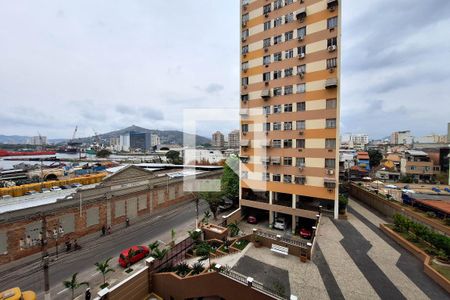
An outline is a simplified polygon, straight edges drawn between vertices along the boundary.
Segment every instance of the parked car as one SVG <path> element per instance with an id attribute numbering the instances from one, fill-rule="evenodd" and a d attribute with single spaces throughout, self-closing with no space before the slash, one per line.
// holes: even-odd
<path id="1" fill-rule="evenodd" d="M 311 230 L 310 230 L 306 228 L 301 228 L 299 232 L 299 234 L 302 238 L 309 239 L 311 238 L 312 234 Z"/>
<path id="2" fill-rule="evenodd" d="M 219 204 L 218 210 L 221 211 L 225 211 L 231 209 L 233 206 L 233 201 L 231 200 L 225 200 L 220 206 Z"/>
<path id="3" fill-rule="evenodd" d="M 9 300 L 36 300 L 37 298 L 36 293 L 33 291 L 23 291 L 23 293 L 19 287 L 16 287 L 0 292 L 0 299 Z"/>
<path id="4" fill-rule="evenodd" d="M 33 195 L 38 193 L 38 192 L 34 190 L 29 190 L 31 191 L 28 191 L 24 194 L 27 195 Z"/>
<path id="5" fill-rule="evenodd" d="M 51 192 L 51 190 L 47 188 L 42 188 L 41 191 L 41 193 L 47 193 Z"/>
<path id="6" fill-rule="evenodd" d="M 73 188 L 77 188 L 82 186 L 82 184 L 78 183 L 74 183 L 70 186 Z"/>
<path id="7" fill-rule="evenodd" d="M 52 186 L 50 190 L 53 191 L 61 191 L 62 189 L 58 186 L 53 186 L 53 188 Z"/>
<path id="8" fill-rule="evenodd" d="M 286 229 L 286 225 L 285 220 L 284 218 L 276 218 L 274 222 L 273 226 L 275 229 L 284 230 Z"/>
<path id="9" fill-rule="evenodd" d="M 5 196 L 1 196 L 0 199 L 5 199 L 3 200 L 14 198 L 10 195 L 3 195 Z"/>
<path id="10" fill-rule="evenodd" d="M 73 188 L 69 185 L 61 185 L 60 188 L 63 189 L 63 190 Z"/>
<path id="11" fill-rule="evenodd" d="M 149 253 L 149 248 L 145 246 L 133 246 L 131 247 L 126 249 L 121 252 L 118 259 L 119 265 L 125 268 L 130 266 L 130 265 L 135 263 L 146 257 Z M 131 257 L 129 257 L 130 252 L 130 248 L 132 250 L 131 253 Z"/>
<path id="12" fill-rule="evenodd" d="M 247 218 L 247 222 L 250 224 L 256 224 L 258 223 L 257 218 L 253 215 L 249 215 Z"/>

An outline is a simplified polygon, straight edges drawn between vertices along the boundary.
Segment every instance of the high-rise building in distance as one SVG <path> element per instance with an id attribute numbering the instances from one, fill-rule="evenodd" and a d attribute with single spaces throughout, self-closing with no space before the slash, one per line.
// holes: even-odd
<path id="1" fill-rule="evenodd" d="M 225 142 L 224 140 L 224 136 L 220 131 L 216 131 L 216 132 L 212 134 L 212 146 L 217 147 L 224 147 Z"/>
<path id="2" fill-rule="evenodd" d="M 238 130 L 232 130 L 228 135 L 228 147 L 231 148 L 239 148 L 240 136 L 240 131 Z"/>
<path id="3" fill-rule="evenodd" d="M 338 175 L 336 171 L 338 165 L 340 86 L 340 7 L 337 0 L 242 0 L 241 11 L 241 131 L 240 152 L 241 160 L 240 203 L 244 214 L 253 214 L 259 218 L 267 218 L 270 224 L 281 218 L 294 233 L 310 219 L 315 219 L 320 205 L 324 209 L 333 210 L 334 216 L 338 216 Z"/>

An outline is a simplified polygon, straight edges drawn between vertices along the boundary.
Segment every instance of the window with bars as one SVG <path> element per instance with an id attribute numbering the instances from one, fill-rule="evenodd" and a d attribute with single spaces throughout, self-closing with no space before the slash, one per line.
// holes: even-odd
<path id="1" fill-rule="evenodd" d="M 292 166 L 292 157 L 284 157 L 283 160 L 283 165 L 288 166 Z"/>
<path id="2" fill-rule="evenodd" d="M 249 83 L 249 78 L 247 77 L 243 77 L 242 80 L 242 86 L 247 86 Z"/>
<path id="3" fill-rule="evenodd" d="M 304 83 L 299 83 L 301 84 L 297 84 L 297 93 L 305 93 L 306 89 L 306 84 Z"/>
<path id="4" fill-rule="evenodd" d="M 335 149 L 336 147 L 336 139 L 325 139 L 325 147 L 328 149 Z"/>
<path id="5" fill-rule="evenodd" d="M 250 46 L 246 45 L 242 47 L 242 53 L 243 55 L 248 53 L 249 49 L 249 47 Z"/>
<path id="6" fill-rule="evenodd" d="M 264 64 L 266 65 L 271 63 L 271 59 L 270 55 L 267 55 L 263 57 L 263 64 Z"/>
<path id="7" fill-rule="evenodd" d="M 284 175 L 283 178 L 283 182 L 286 183 L 292 183 L 292 175 Z"/>
<path id="8" fill-rule="evenodd" d="M 297 111 L 305 111 L 306 109 L 306 102 L 298 102 L 297 105 Z"/>
<path id="9" fill-rule="evenodd" d="M 305 167 L 305 158 L 303 157 L 300 157 L 296 158 L 296 167 Z"/>
<path id="10" fill-rule="evenodd" d="M 273 174 L 272 177 L 272 181 L 276 182 L 280 182 L 281 180 L 281 175 L 279 174 Z"/>
<path id="11" fill-rule="evenodd" d="M 263 13 L 266 14 L 267 14 L 271 12 L 271 4 L 268 4 L 264 6 L 263 9 Z"/>
<path id="12" fill-rule="evenodd" d="M 266 132 L 270 131 L 271 128 L 270 123 L 266 122 L 268 123 L 263 123 L 263 131 Z"/>
<path id="13" fill-rule="evenodd" d="M 280 105 L 274 105 L 273 108 L 273 112 L 274 114 L 281 113 L 282 111 L 282 106 Z"/>
<path id="14" fill-rule="evenodd" d="M 286 24 L 294 21 L 294 15 L 291 11 L 291 13 L 285 15 L 285 22 Z"/>
<path id="15" fill-rule="evenodd" d="M 285 131 L 293 130 L 292 129 L 292 122 L 284 122 L 284 126 L 283 126 Z"/>
<path id="16" fill-rule="evenodd" d="M 337 105 L 337 100 L 335 99 L 327 99 L 326 102 L 326 109 L 336 109 Z"/>
<path id="17" fill-rule="evenodd" d="M 281 140 L 274 139 L 276 140 L 272 140 L 272 147 L 275 148 L 281 148 Z"/>
<path id="18" fill-rule="evenodd" d="M 303 39 L 306 35 L 306 26 L 304 27 L 298 28 L 297 31 L 297 37 L 303 37 Z"/>
<path id="19" fill-rule="evenodd" d="M 271 28 L 271 21 L 268 21 L 264 22 L 264 31 L 270 30 Z"/>
<path id="20" fill-rule="evenodd" d="M 336 168 L 335 167 L 335 159 L 325 159 L 325 168 L 332 169 Z"/>
<path id="21" fill-rule="evenodd" d="M 288 68 L 284 70 L 284 76 L 287 77 L 288 77 L 293 75 L 293 68 L 291 67 L 292 68 Z"/>
<path id="22" fill-rule="evenodd" d="M 292 148 L 292 141 L 291 139 L 287 139 L 283 141 L 283 148 Z"/>
<path id="23" fill-rule="evenodd" d="M 305 148 L 305 139 L 297 139 L 296 142 L 296 148 L 303 148 L 301 149 Z"/>
<path id="24" fill-rule="evenodd" d="M 247 124 L 242 124 L 241 127 L 243 133 L 247 133 L 249 130 L 249 125 Z"/>
<path id="25" fill-rule="evenodd" d="M 281 96 L 282 94 L 282 89 L 281 87 L 277 87 L 273 89 L 273 92 L 274 96 Z"/>
<path id="26" fill-rule="evenodd" d="M 274 19 L 274 28 L 282 25 L 283 21 L 282 23 L 282 17 L 278 17 Z"/>
<path id="27" fill-rule="evenodd" d="M 326 128 L 336 128 L 336 119 L 326 119 Z"/>
<path id="28" fill-rule="evenodd" d="M 267 38 L 263 40 L 263 47 L 267 48 L 268 47 L 271 45 L 271 38 Z"/>
<path id="29" fill-rule="evenodd" d="M 281 122 L 274 122 L 272 127 L 274 131 L 282 130 L 281 129 Z"/>
<path id="30" fill-rule="evenodd" d="M 338 18 L 337 16 L 335 17 L 329 18 L 327 21 L 327 28 L 330 29 L 336 28 L 338 25 Z"/>
<path id="31" fill-rule="evenodd" d="M 279 36 L 275 36 L 274 39 L 274 45 L 282 43 L 282 35 L 277 35 Z"/>
<path id="32" fill-rule="evenodd" d="M 273 72 L 273 76 L 274 80 L 282 78 L 282 72 L 281 70 L 277 70 Z"/>
<path id="33" fill-rule="evenodd" d="M 327 69 L 332 69 L 337 67 L 337 58 L 330 58 L 332 59 L 327 59 Z"/>
<path id="34" fill-rule="evenodd" d="M 281 61 L 282 59 L 282 53 L 280 52 L 275 53 L 273 55 L 274 61 Z"/>
<path id="35" fill-rule="evenodd" d="M 287 86 L 285 86 L 284 89 L 284 95 L 289 95 L 293 93 L 293 86 L 291 85 Z"/>
<path id="36" fill-rule="evenodd" d="M 288 31 L 290 32 L 286 32 L 285 35 L 285 41 L 288 41 L 293 39 L 293 31 Z"/>
<path id="37" fill-rule="evenodd" d="M 293 110 L 292 104 L 284 104 L 284 112 L 292 112 Z"/>
<path id="38" fill-rule="evenodd" d="M 263 114 L 270 114 L 271 112 L 271 107 L 269 106 L 263 106 Z"/>
<path id="39" fill-rule="evenodd" d="M 335 38 L 328 39 L 327 42 L 327 47 L 333 46 L 337 46 L 337 37 L 333 37 Z"/>
<path id="40" fill-rule="evenodd" d="M 290 50 L 286 50 L 285 53 L 285 59 L 289 59 L 294 57 L 294 50 L 292 49 L 288 49 Z"/>
<path id="41" fill-rule="evenodd" d="M 299 130 L 304 130 L 305 128 L 305 120 L 298 120 L 300 121 L 296 121 L 296 129 Z"/>

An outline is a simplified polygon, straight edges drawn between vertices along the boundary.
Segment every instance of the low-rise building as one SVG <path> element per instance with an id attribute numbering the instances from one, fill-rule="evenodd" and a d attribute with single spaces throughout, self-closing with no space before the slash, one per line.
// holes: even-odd
<path id="1" fill-rule="evenodd" d="M 412 177 L 415 181 L 428 181 L 432 180 L 433 176 L 440 172 L 440 165 L 434 165 L 428 154 L 422 151 L 414 150 L 408 150 L 404 152 L 404 157 L 401 158 L 400 170 L 402 176 L 408 176 Z"/>
<path id="2" fill-rule="evenodd" d="M 357 162 L 357 166 L 364 169 L 368 171 L 370 171 L 370 160 L 368 152 L 357 152 L 357 157 L 356 155 Z"/>
<path id="3" fill-rule="evenodd" d="M 408 130 L 404 131 L 400 131 L 394 132 L 391 134 L 391 141 L 390 139 L 391 144 L 398 145 L 400 144 L 405 145 L 409 145 L 413 143 L 413 136 L 412 136 L 410 131 Z"/>

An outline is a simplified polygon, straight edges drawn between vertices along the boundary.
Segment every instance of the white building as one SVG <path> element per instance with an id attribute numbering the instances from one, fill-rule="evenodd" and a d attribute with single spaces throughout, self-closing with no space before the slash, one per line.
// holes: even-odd
<path id="1" fill-rule="evenodd" d="M 218 163 L 227 158 L 222 154 L 223 153 L 219 150 L 197 149 L 185 149 L 184 151 L 185 163 L 189 163 L 205 161 L 212 164 L 213 163 Z"/>
<path id="2" fill-rule="evenodd" d="M 120 138 L 118 137 L 111 137 L 110 140 L 110 149 L 113 151 L 119 151 L 121 150 L 120 145 Z"/>
<path id="3" fill-rule="evenodd" d="M 358 148 L 362 148 L 369 143 L 369 139 L 367 134 L 357 133 L 359 134 L 347 133 L 341 136 L 341 145 L 347 145 L 352 148 L 354 147 Z"/>
<path id="4" fill-rule="evenodd" d="M 161 144 L 160 139 L 160 137 L 156 134 L 151 134 L 151 147 L 159 146 Z"/>
<path id="5" fill-rule="evenodd" d="M 433 134 L 429 135 L 428 135 L 414 138 L 414 143 L 422 143 L 426 144 L 437 143 L 445 143 L 445 139 L 444 136 Z"/>
<path id="6" fill-rule="evenodd" d="M 390 139 L 391 144 L 398 145 L 409 145 L 413 143 L 413 136 L 412 136 L 410 131 L 408 130 L 406 131 L 401 131 L 393 132 L 391 135 L 391 141 Z"/>
<path id="7" fill-rule="evenodd" d="M 46 145 L 48 144 L 46 136 L 34 136 L 27 139 L 27 144 L 32 145 Z"/>
<path id="8" fill-rule="evenodd" d="M 130 151 L 130 135 L 131 134 L 128 133 L 120 135 L 119 140 L 119 149 L 120 151 L 124 151 L 126 152 Z"/>

